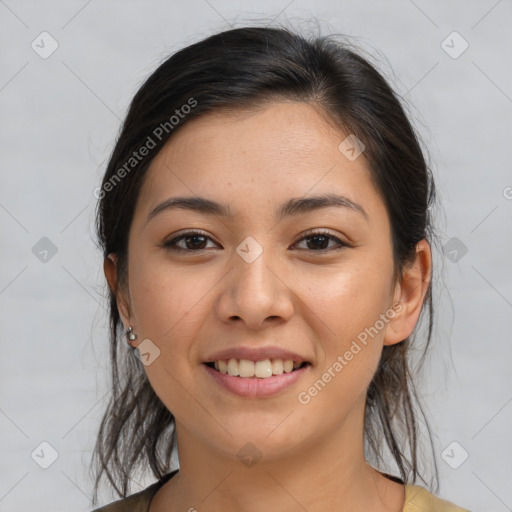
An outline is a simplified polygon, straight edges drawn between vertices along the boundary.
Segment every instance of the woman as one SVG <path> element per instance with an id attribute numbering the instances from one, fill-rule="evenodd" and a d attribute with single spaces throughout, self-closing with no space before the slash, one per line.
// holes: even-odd
<path id="1" fill-rule="evenodd" d="M 105 475 L 123 499 L 99 511 L 243 510 L 460 511 L 458 507 L 440 499 L 415 482 L 421 478 L 415 395 L 407 357 L 422 311 L 429 315 L 428 343 L 432 329 L 431 272 L 433 181 L 415 134 L 397 98 L 381 75 L 365 60 L 332 38 L 307 39 L 284 29 L 252 27 L 222 32 L 173 54 L 147 80 L 135 95 L 98 193 L 98 232 L 110 294 L 111 353 L 113 369 L 113 396 L 102 423 L 96 448 L 97 481 Z M 128 498 L 129 482 L 139 469 L 151 469 L 158 482 Z M 398 477 L 384 471 L 384 456 L 392 458 Z M 170 457 L 176 447 L 180 469 L 169 472 Z"/>

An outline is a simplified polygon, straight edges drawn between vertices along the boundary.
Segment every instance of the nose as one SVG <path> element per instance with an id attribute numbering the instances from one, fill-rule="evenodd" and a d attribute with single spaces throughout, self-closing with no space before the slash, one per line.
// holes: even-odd
<path id="1" fill-rule="evenodd" d="M 257 330 L 273 323 L 277 324 L 285 322 L 291 318 L 294 312 L 293 293 L 289 286 L 282 270 L 278 271 L 280 266 L 263 252 L 259 257 L 250 263 L 244 261 L 236 252 L 233 256 L 234 267 L 223 282 L 223 287 L 216 304 L 217 314 L 221 321 L 228 323 L 244 323 L 247 328 Z"/>

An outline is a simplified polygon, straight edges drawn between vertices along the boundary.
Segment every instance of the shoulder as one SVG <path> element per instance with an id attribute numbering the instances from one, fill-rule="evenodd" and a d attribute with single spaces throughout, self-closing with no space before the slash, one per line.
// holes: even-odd
<path id="1" fill-rule="evenodd" d="M 92 512 L 147 512 L 150 503 L 155 491 L 155 484 L 154 484 L 144 490 L 125 498 L 121 499 L 110 504 L 95 510 Z"/>
<path id="2" fill-rule="evenodd" d="M 405 502 L 403 512 L 470 512 L 467 510 L 459 507 L 450 502 L 437 497 L 429 492 L 421 486 L 413 485 L 405 485 Z"/>
<path id="3" fill-rule="evenodd" d="M 161 480 L 156 482 L 145 489 L 128 497 L 124 498 L 102 507 L 94 510 L 93 512 L 147 512 L 149 508 L 151 501 L 158 490 L 162 485 L 179 471 L 175 470 L 170 473 L 166 474 Z"/>

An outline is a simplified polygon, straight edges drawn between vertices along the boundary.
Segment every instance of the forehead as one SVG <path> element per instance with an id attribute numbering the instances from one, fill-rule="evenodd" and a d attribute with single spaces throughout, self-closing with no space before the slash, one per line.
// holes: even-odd
<path id="1" fill-rule="evenodd" d="M 198 195 L 211 198 L 230 205 L 231 213 L 236 214 L 273 203 L 282 203 L 284 198 L 333 192 L 341 194 L 356 202 L 367 204 L 371 212 L 373 202 L 379 202 L 379 196 L 370 178 L 370 172 L 363 155 L 351 161 L 339 149 L 339 145 L 348 135 L 327 119 L 317 106 L 296 102 L 284 102 L 266 105 L 254 111 L 223 111 L 204 114 L 188 122 L 176 132 L 151 163 L 139 201 L 145 210 L 172 195 Z"/>
<path id="2" fill-rule="evenodd" d="M 311 157 L 319 151 L 324 154 L 329 147 L 332 151 L 332 143 L 342 138 L 342 132 L 332 122 L 328 124 L 326 115 L 321 115 L 319 107 L 300 102 L 280 102 L 266 104 L 251 110 L 222 110 L 205 114 L 190 121 L 171 138 L 164 150 L 168 156 L 185 156 L 199 160 L 206 153 L 210 156 L 226 156 L 239 157 L 250 156 L 255 162 L 264 163 L 274 161 L 284 164 L 286 160 L 292 164 L 299 164 L 305 156 Z M 196 154 L 187 154 L 191 151 Z"/>

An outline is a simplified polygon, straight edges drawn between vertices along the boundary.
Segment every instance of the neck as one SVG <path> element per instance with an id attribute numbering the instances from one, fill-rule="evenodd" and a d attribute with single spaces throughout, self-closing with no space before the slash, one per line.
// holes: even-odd
<path id="1" fill-rule="evenodd" d="M 348 511 L 401 512 L 404 501 L 404 485 L 392 481 L 373 469 L 365 461 L 362 434 L 355 438 L 353 432 L 363 432 L 362 423 L 363 414 L 355 416 L 357 425 L 349 417 L 334 437 L 311 440 L 308 445 L 295 446 L 285 454 L 274 458 L 266 454 L 270 444 L 263 447 L 259 441 L 257 446 L 261 446 L 261 458 L 251 466 L 246 459 L 245 464 L 236 456 L 229 456 L 216 450 L 203 439 L 199 439 L 181 424 L 176 425 L 178 451 L 180 464 L 180 471 L 157 492 L 151 504 L 150 512 L 186 510 L 213 510 L 254 512 L 267 511 L 294 512 L 301 509 L 313 512 L 329 510 L 338 511 Z M 250 455 L 252 449 L 247 447 Z"/>

